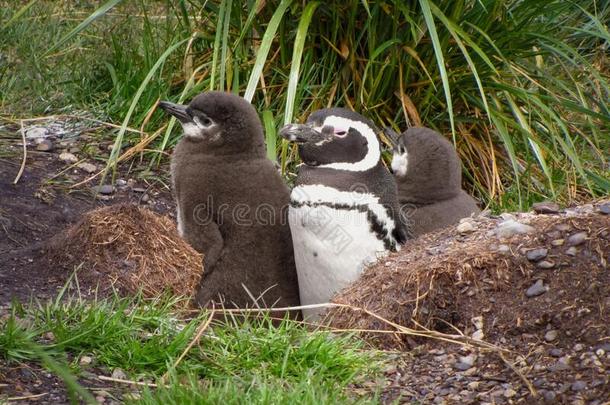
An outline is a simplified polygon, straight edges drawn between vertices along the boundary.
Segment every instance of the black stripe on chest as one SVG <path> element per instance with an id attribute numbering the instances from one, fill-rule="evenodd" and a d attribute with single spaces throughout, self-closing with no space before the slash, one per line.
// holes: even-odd
<path id="1" fill-rule="evenodd" d="M 391 251 L 396 251 L 396 241 L 392 234 L 392 229 L 384 229 L 384 223 L 379 218 L 367 205 L 363 204 L 350 205 L 346 204 L 341 204 L 329 202 L 317 202 L 305 201 L 297 202 L 291 199 L 291 206 L 294 208 L 300 208 L 306 206 L 312 208 L 316 208 L 322 206 L 338 210 L 347 211 L 355 210 L 362 213 L 366 213 L 367 219 L 370 226 L 370 231 L 375 235 L 378 240 L 383 241 L 385 249 Z"/>

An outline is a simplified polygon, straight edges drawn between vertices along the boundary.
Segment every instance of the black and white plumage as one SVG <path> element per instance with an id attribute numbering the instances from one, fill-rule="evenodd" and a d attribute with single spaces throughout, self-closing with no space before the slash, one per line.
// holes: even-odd
<path id="1" fill-rule="evenodd" d="M 407 231 L 400 220 L 395 181 L 381 161 L 380 146 L 373 123 L 356 113 L 342 108 L 332 108 L 317 111 L 311 114 L 306 124 L 291 124 L 282 128 L 279 135 L 298 144 L 299 154 L 304 164 L 300 166 L 295 186 L 291 194 L 291 205 L 289 219 L 294 246 L 301 301 L 302 305 L 315 304 L 328 302 L 334 294 L 358 278 L 364 268 L 389 252 L 398 250 L 407 237 Z M 321 310 L 303 310 L 304 316 L 315 317 Z"/>
<path id="2" fill-rule="evenodd" d="M 171 163 L 172 186 L 176 200 L 179 233 L 198 251 L 204 253 L 204 272 L 196 297 L 197 304 L 204 306 L 213 301 L 222 305 L 243 307 L 252 305 L 252 298 L 263 297 L 256 305 L 299 306 L 297 279 L 290 231 L 287 222 L 287 207 L 289 203 L 289 190 L 272 163 L 266 156 L 262 126 L 254 107 L 240 96 L 221 92 L 206 92 L 195 97 L 187 106 L 162 101 L 160 106 L 180 121 L 185 135 L 178 143 L 173 153 Z"/>
<path id="3" fill-rule="evenodd" d="M 452 144 L 438 133 L 428 128 L 419 127 L 409 129 L 400 135 L 393 133 L 388 134 L 396 140 L 393 153 L 392 168 L 396 179 L 398 191 L 398 197 L 404 216 L 414 237 L 458 223 L 460 219 L 480 212 L 475 200 L 462 189 L 461 180 L 461 162 Z"/>

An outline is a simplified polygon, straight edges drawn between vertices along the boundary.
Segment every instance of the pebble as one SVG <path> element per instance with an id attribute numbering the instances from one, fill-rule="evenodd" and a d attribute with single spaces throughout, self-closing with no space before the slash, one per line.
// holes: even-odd
<path id="1" fill-rule="evenodd" d="M 527 289 L 526 294 L 527 297 L 533 297 L 541 295 L 547 292 L 549 288 L 549 287 L 544 285 L 543 280 L 537 280 L 534 284 Z"/>
<path id="2" fill-rule="evenodd" d="M 85 365 L 83 366 L 89 365 L 91 364 L 93 359 L 91 358 L 93 357 L 85 355 L 80 358 L 79 363 L 81 365 Z"/>
<path id="3" fill-rule="evenodd" d="M 610 202 L 608 202 L 601 204 L 599 207 L 599 212 L 606 215 L 610 215 Z"/>
<path id="4" fill-rule="evenodd" d="M 496 235 L 500 238 L 509 238 L 515 235 L 520 234 L 527 234 L 535 232 L 535 228 L 531 226 L 520 223 L 512 219 L 509 219 L 499 224 L 495 231 Z"/>
<path id="5" fill-rule="evenodd" d="M 515 397 L 514 396 L 518 393 L 515 390 L 511 388 L 507 388 L 503 393 L 504 397 L 509 398 Z"/>
<path id="6" fill-rule="evenodd" d="M 563 239 L 556 239 L 551 241 L 551 245 L 556 247 L 558 246 L 562 246 L 564 244 L 565 240 Z"/>
<path id="7" fill-rule="evenodd" d="M 576 256 L 578 252 L 577 248 L 573 246 L 569 248 L 568 248 L 565 253 L 570 256 Z"/>
<path id="8" fill-rule="evenodd" d="M 571 386 L 572 391 L 574 391 L 576 392 L 584 390 L 586 387 L 586 383 L 582 381 L 575 381 Z"/>
<path id="9" fill-rule="evenodd" d="M 510 251 L 510 247 L 508 245 L 502 244 L 498 246 L 497 251 L 501 253 L 509 253 Z"/>
<path id="10" fill-rule="evenodd" d="M 560 223 L 555 226 L 555 230 L 556 229 L 563 232 L 568 231 L 571 229 L 570 225 L 566 223 Z"/>
<path id="11" fill-rule="evenodd" d="M 120 187 L 128 186 L 127 185 L 127 181 L 123 179 L 119 179 L 116 181 L 116 185 Z"/>
<path id="12" fill-rule="evenodd" d="M 48 132 L 46 128 L 42 127 L 34 127 L 29 129 L 25 132 L 26 138 L 30 139 L 37 138 L 42 138 L 46 137 Z"/>
<path id="13" fill-rule="evenodd" d="M 97 170 L 97 166 L 93 164 L 85 162 L 78 164 L 77 167 L 83 170 L 88 173 L 92 173 L 96 171 Z"/>
<path id="14" fill-rule="evenodd" d="M 533 261 L 538 261 L 546 257 L 548 253 L 548 249 L 544 248 L 536 248 L 538 249 L 533 249 L 526 252 L 526 256 L 528 260 Z"/>
<path id="15" fill-rule="evenodd" d="M 467 221 L 460 223 L 457 227 L 457 231 L 462 234 L 469 233 L 473 232 L 475 229 L 474 225 L 469 221 Z"/>
<path id="16" fill-rule="evenodd" d="M 573 246 L 577 246 L 585 242 L 587 238 L 587 233 L 583 231 L 584 232 L 578 232 L 568 237 L 567 241 L 568 245 Z"/>
<path id="17" fill-rule="evenodd" d="M 92 187 L 92 188 L 94 192 L 104 195 L 108 195 L 113 194 L 115 190 L 113 186 L 111 185 L 99 185 Z"/>
<path id="18" fill-rule="evenodd" d="M 556 264 L 552 261 L 547 260 L 543 260 L 539 262 L 538 262 L 536 266 L 539 268 L 544 269 L 550 269 L 554 267 L 555 265 Z"/>
<path id="19" fill-rule="evenodd" d="M 65 162 L 70 163 L 74 163 L 78 161 L 78 158 L 73 154 L 68 152 L 64 152 L 59 155 L 59 159 Z"/>
<path id="20" fill-rule="evenodd" d="M 143 194 L 140 200 L 143 203 L 147 203 L 149 200 L 149 195 L 147 194 Z M 386 264 L 386 265 L 390 265 L 391 263 L 390 264 Z"/>
<path id="21" fill-rule="evenodd" d="M 484 333 L 482 330 L 478 330 L 474 332 L 471 337 L 475 340 L 483 340 L 484 338 Z"/>
<path id="22" fill-rule="evenodd" d="M 544 202 L 534 203 L 532 207 L 534 211 L 538 214 L 556 214 L 560 211 L 560 206 L 557 204 L 553 202 L 547 201 Z"/>
<path id="23" fill-rule="evenodd" d="M 543 398 L 548 402 L 554 402 L 556 398 L 556 394 L 555 392 L 551 390 L 548 390 L 543 392 Z"/>
<path id="24" fill-rule="evenodd" d="M 579 352 L 583 350 L 584 349 L 584 345 L 580 343 L 576 343 L 578 344 L 575 344 L 574 349 L 575 351 Z"/>
<path id="25" fill-rule="evenodd" d="M 48 152 L 52 151 L 54 149 L 54 145 L 53 142 L 47 139 L 45 139 L 41 141 L 41 142 L 37 144 L 36 149 L 37 151 Z"/>
<path id="26" fill-rule="evenodd" d="M 563 355 L 563 351 L 561 349 L 557 348 L 554 348 L 549 351 L 551 352 L 549 352 L 552 357 L 556 357 L 557 358 L 562 356 Z"/>
<path id="27" fill-rule="evenodd" d="M 112 373 L 111 377 L 115 379 L 127 380 L 127 374 L 120 368 L 115 368 Z"/>
<path id="28" fill-rule="evenodd" d="M 554 341 L 557 337 L 558 335 L 558 331 L 556 330 L 550 330 L 545 333 L 544 339 L 546 342 L 550 342 Z"/>

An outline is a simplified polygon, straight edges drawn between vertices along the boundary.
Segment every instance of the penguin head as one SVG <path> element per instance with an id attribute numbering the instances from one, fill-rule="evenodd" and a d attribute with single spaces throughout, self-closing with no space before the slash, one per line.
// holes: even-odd
<path id="1" fill-rule="evenodd" d="M 377 138 L 375 126 L 368 120 L 355 112 L 341 108 L 331 108 L 316 111 L 310 115 L 305 124 L 288 124 L 280 130 L 280 136 L 299 145 L 299 154 L 305 165 L 331 168 L 352 171 L 363 171 L 374 167 L 380 161 L 380 145 Z"/>
<path id="2" fill-rule="evenodd" d="M 399 187 L 401 198 L 411 199 L 412 202 L 425 203 L 440 201 L 454 197 L 461 192 L 461 163 L 452 143 L 433 130 L 426 128 L 411 128 L 396 139 L 391 166 Z"/>
<path id="3" fill-rule="evenodd" d="M 263 128 L 254 107 L 244 99 L 234 94 L 222 92 L 204 92 L 195 97 L 188 105 L 177 104 L 165 101 L 160 102 L 159 106 L 167 112 L 177 118 L 183 127 L 185 139 L 207 150 L 212 150 L 216 153 L 220 152 L 235 153 L 250 151 L 264 152 L 264 143 Z"/>

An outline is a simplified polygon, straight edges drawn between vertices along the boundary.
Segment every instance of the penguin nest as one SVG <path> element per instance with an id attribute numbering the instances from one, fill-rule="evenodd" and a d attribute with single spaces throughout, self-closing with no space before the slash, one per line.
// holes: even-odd
<path id="1" fill-rule="evenodd" d="M 396 333 L 390 322 L 418 330 L 433 330 L 454 335 L 459 330 L 470 337 L 475 332 L 474 325 L 479 317 L 483 325 L 484 340 L 497 338 L 518 328 L 530 330 L 547 325 L 543 320 L 574 306 L 574 301 L 595 311 L 596 306 L 610 295 L 610 272 L 608 268 L 610 245 L 610 217 L 592 210 L 569 215 L 550 215 L 516 214 L 517 221 L 528 224 L 536 230 L 530 234 L 519 234 L 501 240 L 493 232 L 501 220 L 481 217 L 473 221 L 475 229 L 472 233 L 461 234 L 453 227 L 429 234 L 408 242 L 399 253 L 394 254 L 365 270 L 361 278 L 336 295 L 331 301 L 349 306 L 329 309 L 323 322 L 335 328 L 364 331 L 364 338 L 383 348 L 411 348 L 422 342 L 420 338 Z M 549 250 L 545 259 L 554 265 L 550 270 L 526 258 L 527 250 L 543 248 Z M 587 232 L 587 239 L 577 246 L 575 255 L 566 252 L 570 246 L 569 237 L 577 232 Z M 527 297 L 526 291 L 540 279 L 548 289 L 541 296 Z M 573 320 L 561 328 L 572 329 L 575 336 L 588 327 L 579 321 Z M 610 333 L 610 327 L 602 314 L 596 314 L 591 322 L 606 326 L 599 330 L 603 333 Z M 374 317 L 360 309 L 364 309 L 378 316 Z M 381 334 L 370 331 L 387 331 Z"/>
<path id="2" fill-rule="evenodd" d="M 135 293 L 141 290 L 144 296 L 151 297 L 158 296 L 167 291 L 179 296 L 191 296 L 202 275 L 202 255 L 198 253 L 178 235 L 175 224 L 170 219 L 134 205 L 116 205 L 93 210 L 85 214 L 80 221 L 52 240 L 49 251 L 52 262 L 59 263 L 72 269 L 80 265 L 77 274 L 79 281 L 98 285 L 104 289 L 113 287 L 123 292 Z"/>

